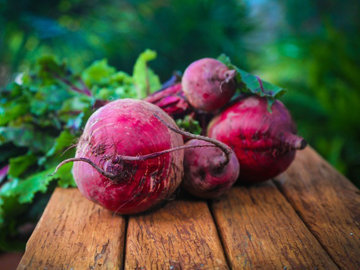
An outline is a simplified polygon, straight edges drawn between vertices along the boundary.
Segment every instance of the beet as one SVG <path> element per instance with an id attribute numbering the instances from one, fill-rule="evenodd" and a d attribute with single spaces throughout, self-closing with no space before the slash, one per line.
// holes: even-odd
<path id="1" fill-rule="evenodd" d="M 183 150 L 172 152 L 167 150 L 183 146 L 182 136 L 169 130 L 162 122 L 176 126 L 175 122 L 162 110 L 156 106 L 145 101 L 128 99 L 123 99 L 111 102 L 97 110 L 89 119 L 77 147 L 76 157 L 64 162 L 77 161 L 84 161 L 74 163 L 73 170 L 73 175 L 80 191 L 84 196 L 93 201 L 116 213 L 129 214 L 142 212 L 156 205 L 171 195 L 179 185 L 183 176 Z M 166 151 L 160 155 L 160 151 Z"/>
<path id="2" fill-rule="evenodd" d="M 183 148 L 185 150 L 184 159 L 184 176 L 183 187 L 190 193 L 201 198 L 214 198 L 219 196 L 226 192 L 234 183 L 238 178 L 240 166 L 235 154 L 227 145 L 217 140 L 205 136 L 197 135 L 181 130 L 175 128 L 161 120 L 169 129 L 190 139 Z"/>
<path id="3" fill-rule="evenodd" d="M 240 167 L 238 160 L 233 151 L 231 151 L 229 160 L 226 164 L 226 157 L 221 149 L 217 147 L 207 147 L 197 148 L 189 148 L 184 151 L 184 179 L 181 185 L 191 194 L 201 198 L 215 198 L 220 196 L 231 188 L 231 187 L 236 181 L 239 175 Z M 192 139 L 185 144 L 187 146 L 215 146 L 204 141 L 196 139 Z"/>
<path id="4" fill-rule="evenodd" d="M 286 107 L 279 100 L 275 101 L 271 108 L 272 112 L 268 111 L 266 98 L 255 96 L 249 96 L 235 103 L 225 110 L 211 121 L 208 128 L 208 136 L 223 142 L 231 147 L 234 151 L 241 165 L 240 181 L 253 183 L 264 181 L 276 176 L 288 168 L 288 167 L 294 159 L 296 150 L 305 148 L 306 142 L 304 139 L 296 135 L 296 128 Z"/>
<path id="5" fill-rule="evenodd" d="M 231 98 L 235 92 L 236 88 L 235 76 L 237 71 L 233 70 L 230 70 L 222 63 L 216 59 L 208 58 L 204 58 L 194 62 L 187 67 L 182 78 L 182 86 L 185 96 L 190 104 L 196 109 L 209 112 L 219 109 L 225 105 Z"/>

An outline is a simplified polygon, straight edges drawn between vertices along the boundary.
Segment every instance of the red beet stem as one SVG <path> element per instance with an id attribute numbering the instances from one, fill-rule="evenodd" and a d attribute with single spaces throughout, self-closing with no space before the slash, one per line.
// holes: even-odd
<path id="1" fill-rule="evenodd" d="M 214 144 L 208 145 L 183 146 L 176 147 L 169 149 L 144 155 L 136 156 L 129 156 L 117 155 L 115 158 L 114 163 L 118 163 L 124 160 L 125 161 L 144 161 L 150 159 L 155 158 L 161 155 L 168 153 L 185 149 L 193 148 L 206 147 L 218 147 Z M 70 162 L 79 162 L 77 161 L 85 162 L 92 166 L 95 169 L 101 174 L 106 177 L 112 180 L 116 178 L 119 175 L 107 172 L 101 168 L 89 159 L 87 158 L 70 158 L 65 160 L 58 164 L 51 176 L 57 173 L 58 170 L 64 165 Z"/>
<path id="2" fill-rule="evenodd" d="M 207 137 L 199 135 L 197 135 L 178 129 L 171 126 L 160 118 L 159 116 L 155 115 L 154 116 L 171 130 L 186 137 L 193 139 L 196 139 L 212 143 L 214 145 L 222 150 L 225 155 L 225 161 L 219 164 L 219 168 L 222 168 L 229 163 L 230 159 L 230 156 L 232 151 L 230 147 L 229 147 L 225 144 L 217 140 Z"/>
<path id="3" fill-rule="evenodd" d="M 58 164 L 54 172 L 49 176 L 51 176 L 55 175 L 60 168 L 64 165 L 70 162 L 79 162 L 77 161 L 85 162 L 92 166 L 95 169 L 101 174 L 106 177 L 110 179 L 115 179 L 116 177 L 116 175 L 109 173 L 105 171 L 89 159 L 87 158 L 83 158 L 79 157 L 81 158 L 70 158 L 65 160 Z"/>

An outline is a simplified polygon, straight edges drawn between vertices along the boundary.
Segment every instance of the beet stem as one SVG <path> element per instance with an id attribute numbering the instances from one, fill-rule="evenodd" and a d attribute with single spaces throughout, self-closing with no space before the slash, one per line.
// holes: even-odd
<path id="1" fill-rule="evenodd" d="M 76 145 L 78 144 L 74 144 L 72 145 L 71 145 L 64 150 L 60 156 L 62 156 L 68 151 L 78 146 Z"/>
<path id="2" fill-rule="evenodd" d="M 124 160 L 125 161 L 144 161 L 153 158 L 155 158 L 161 155 L 168 153 L 185 149 L 203 147 L 216 147 L 218 146 L 212 144 L 210 145 L 204 145 L 186 146 L 182 146 L 176 147 L 169 149 L 144 155 L 136 156 L 127 156 L 117 155 L 116 158 L 116 163 L 117 163 Z M 49 176 L 51 176 L 55 175 L 60 168 L 61 167 L 66 164 L 70 162 L 79 162 L 77 161 L 85 162 L 92 166 L 95 169 L 101 174 L 106 177 L 112 180 L 116 178 L 119 174 L 114 174 L 107 172 L 101 168 L 89 159 L 79 157 L 81 158 L 70 158 L 65 160 L 58 164 L 54 172 Z"/>
<path id="3" fill-rule="evenodd" d="M 161 155 L 168 153 L 185 149 L 203 147 L 218 147 L 216 146 L 212 144 L 213 145 L 208 145 L 186 146 L 180 146 L 169 149 L 164 150 L 157 152 L 152 153 L 144 155 L 136 156 L 127 156 L 117 155 L 116 157 L 118 162 L 122 161 L 120 160 L 131 161 L 146 161 L 144 160 L 155 158 Z"/>
<path id="4" fill-rule="evenodd" d="M 230 156 L 232 152 L 231 148 L 229 147 L 225 144 L 219 141 L 205 136 L 197 135 L 178 129 L 171 126 L 160 118 L 159 116 L 155 114 L 154 116 L 171 130 L 174 132 L 182 135 L 189 138 L 194 139 L 202 140 L 213 144 L 217 147 L 221 149 L 225 155 L 225 161 L 220 163 L 219 167 L 222 168 L 229 163 L 230 159 Z"/>
<path id="5" fill-rule="evenodd" d="M 102 169 L 97 165 L 89 159 L 79 157 L 81 158 L 70 158 L 63 161 L 59 164 L 57 166 L 55 169 L 55 170 L 51 175 L 51 176 L 55 175 L 60 168 L 61 167 L 67 163 L 71 162 L 75 162 L 80 161 L 85 162 L 89 164 L 101 174 L 106 177 L 110 179 L 115 179 L 117 175 L 107 172 Z"/>
<path id="6" fill-rule="evenodd" d="M 263 92 L 265 92 L 262 81 L 258 76 L 255 76 L 259 84 L 260 88 L 262 91 Z"/>

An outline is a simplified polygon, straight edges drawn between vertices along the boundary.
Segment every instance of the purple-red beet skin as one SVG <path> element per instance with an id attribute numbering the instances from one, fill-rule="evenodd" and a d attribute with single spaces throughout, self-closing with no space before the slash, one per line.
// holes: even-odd
<path id="1" fill-rule="evenodd" d="M 231 98 L 235 92 L 236 88 L 235 78 L 236 72 L 235 70 L 230 70 L 222 63 L 216 59 L 208 58 L 204 58 L 194 62 L 187 67 L 182 78 L 182 86 L 185 96 L 190 104 L 196 109 L 208 112 L 212 112 L 224 106 Z"/>
<path id="2" fill-rule="evenodd" d="M 110 179 L 104 176 L 87 163 L 83 162 L 75 162 L 73 166 L 73 175 L 80 191 L 84 196 L 112 211 L 123 214 L 137 213 L 147 210 L 170 196 L 179 185 L 183 176 L 183 150 L 172 152 L 150 159 L 142 161 L 129 161 L 119 160 L 118 155 L 135 156 L 148 154 L 184 145 L 182 136 L 171 131 L 153 115 L 155 114 L 172 125 L 176 126 L 174 122 L 166 113 L 156 106 L 147 102 L 139 100 L 123 99 L 111 102 L 97 110 L 89 119 L 77 147 L 76 158 L 88 158 L 106 172 L 117 175 L 116 179 Z"/>
<path id="3" fill-rule="evenodd" d="M 271 114 L 267 108 L 267 99 L 256 96 L 250 96 L 239 101 L 225 110 L 211 121 L 208 128 L 208 136 L 223 142 L 232 148 L 235 152 L 241 165 L 240 181 L 245 182 L 261 182 L 276 176 L 288 168 L 295 156 L 296 149 L 303 149 L 306 145 L 306 141 L 302 138 L 296 135 L 296 128 L 286 107 L 279 101 L 274 101 Z"/>
<path id="4" fill-rule="evenodd" d="M 215 198 L 220 196 L 228 190 L 229 190 L 238 178 L 240 169 L 238 160 L 233 151 L 231 151 L 229 162 L 225 166 L 220 166 L 226 159 L 223 151 L 217 147 L 201 147 L 197 148 L 190 148 L 185 150 L 184 155 L 184 179 L 181 185 L 191 194 L 201 198 Z M 196 139 L 192 139 L 185 144 L 189 146 L 208 145 L 214 146 L 213 144 Z"/>

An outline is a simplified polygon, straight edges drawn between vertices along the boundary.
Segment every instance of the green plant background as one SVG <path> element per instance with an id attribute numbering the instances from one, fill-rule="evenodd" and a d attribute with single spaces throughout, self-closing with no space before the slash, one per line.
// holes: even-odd
<path id="1" fill-rule="evenodd" d="M 131 75 L 135 61 L 140 53 L 149 48 L 157 51 L 157 57 L 150 65 L 164 82 L 176 71 L 182 71 L 191 62 L 202 57 L 216 57 L 222 53 L 228 55 L 234 64 L 271 82 L 287 89 L 287 93 L 281 98 L 291 112 L 297 124 L 299 132 L 320 154 L 358 186 L 360 186 L 360 69 L 360 18 L 358 1 L 322 0 L 254 0 L 240 1 L 201 0 L 197 1 L 183 0 L 128 0 L 124 1 L 106 0 L 56 0 L 52 1 L 38 0 L 22 0 L 16 1 L 0 0 L 0 86 L 5 86 L 17 79 L 20 73 L 33 70 L 36 62 L 41 56 L 50 54 L 63 61 L 76 72 L 81 72 L 96 60 L 107 59 L 98 62 L 86 71 L 83 80 L 97 89 L 100 97 L 110 89 L 102 90 L 103 85 L 111 84 L 111 92 L 117 97 L 131 88 L 136 77 L 115 70 L 122 70 Z M 23 211 L 30 216 L 40 216 L 48 195 L 34 199 L 38 207 Z M 99 80 L 91 81 L 100 70 L 111 76 L 111 83 Z M 36 99 L 30 103 L 37 108 L 41 105 Z M 0 168 L 6 163 L 0 160 Z M 16 92 L 14 84 L 10 89 Z"/>

